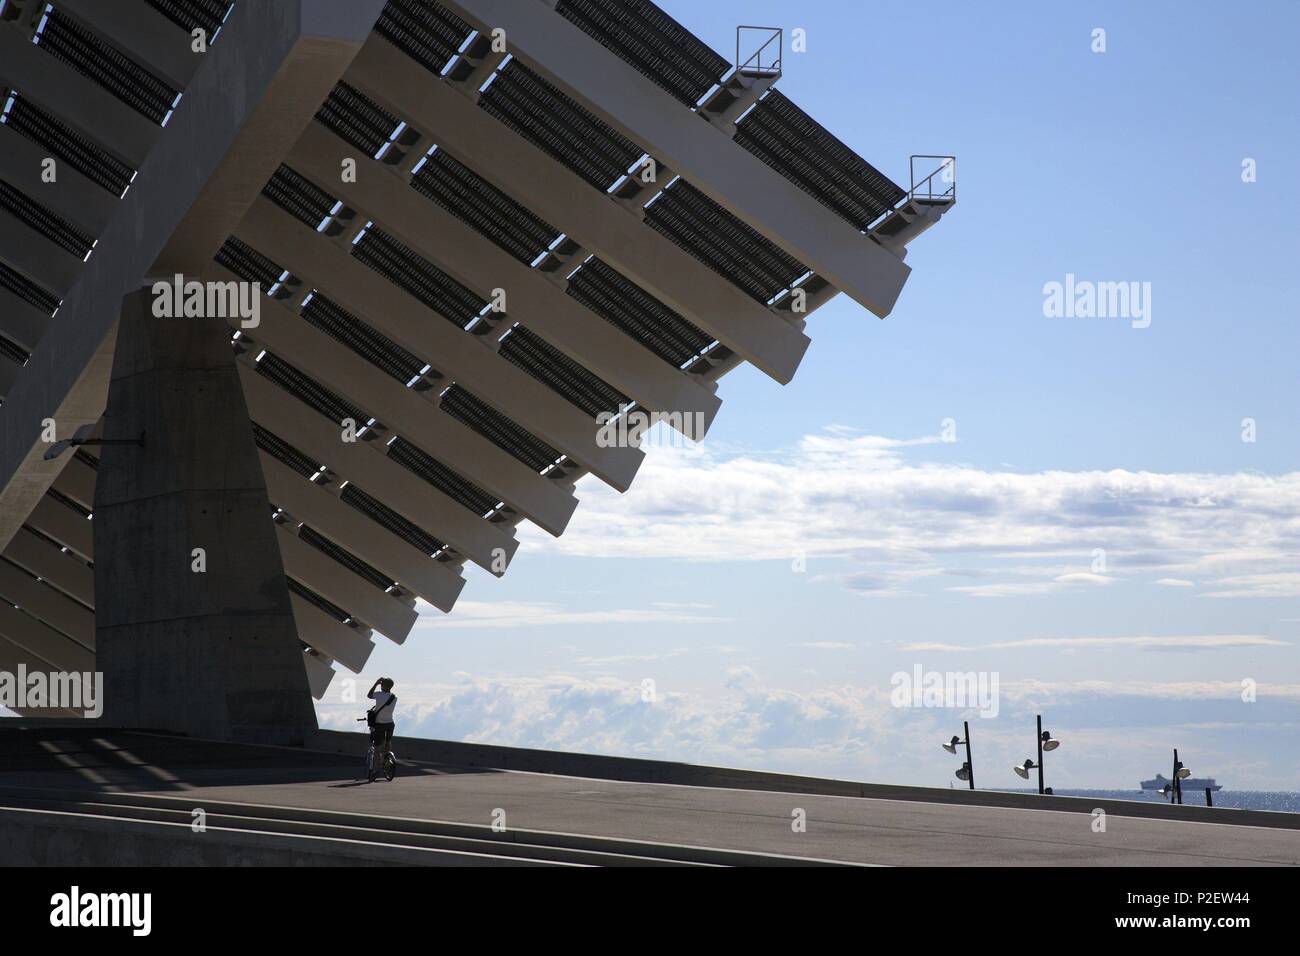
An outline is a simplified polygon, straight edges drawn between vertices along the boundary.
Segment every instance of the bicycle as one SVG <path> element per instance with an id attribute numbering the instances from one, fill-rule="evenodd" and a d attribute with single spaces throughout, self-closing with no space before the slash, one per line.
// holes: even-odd
<path id="1" fill-rule="evenodd" d="M 368 782 L 374 782 L 382 771 L 387 782 L 391 782 L 394 778 L 396 769 L 395 755 L 390 748 L 383 753 L 381 766 L 376 765 L 378 753 L 375 741 L 375 730 L 373 725 L 370 725 L 370 743 L 366 751 L 365 764 Z M 362 716 L 358 721 L 368 721 L 368 716 Z"/>

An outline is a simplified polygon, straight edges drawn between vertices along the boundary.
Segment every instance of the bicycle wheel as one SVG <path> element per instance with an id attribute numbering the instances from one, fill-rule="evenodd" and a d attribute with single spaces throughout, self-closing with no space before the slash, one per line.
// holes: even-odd
<path id="1" fill-rule="evenodd" d="M 377 776 L 377 772 L 375 766 L 375 749 L 372 745 L 368 750 L 366 756 L 366 772 L 368 782 L 374 782 Z"/>
<path id="2" fill-rule="evenodd" d="M 396 762 L 392 753 L 387 753 L 384 759 L 384 774 L 387 781 L 391 782 L 395 776 L 396 766 Z"/>

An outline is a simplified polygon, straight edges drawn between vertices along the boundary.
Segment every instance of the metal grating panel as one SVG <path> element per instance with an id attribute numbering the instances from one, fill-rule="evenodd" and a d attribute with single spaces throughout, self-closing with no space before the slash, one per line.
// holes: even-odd
<path id="1" fill-rule="evenodd" d="M 332 421 L 341 425 L 344 419 L 351 418 L 360 429 L 370 420 L 370 416 L 353 404 L 317 382 L 277 356 L 267 352 L 256 365 L 257 371 Z"/>
<path id="2" fill-rule="evenodd" d="M 116 196 L 121 196 L 133 178 L 135 172 L 129 166 L 100 149 L 40 108 L 26 100 L 15 91 L 9 90 L 9 97 L 13 98 L 10 110 L 4 119 L 5 124 L 34 142 L 48 149 L 52 154 Z"/>
<path id="3" fill-rule="evenodd" d="M 95 243 L 93 238 L 41 204 L 34 201 L 5 181 L 0 180 L 0 209 L 5 209 L 44 236 L 83 260 Z"/>
<path id="4" fill-rule="evenodd" d="M 361 512 L 426 555 L 432 556 L 446 547 L 442 542 L 365 492 L 353 484 L 347 484 L 340 496 L 341 500 Z"/>
<path id="5" fill-rule="evenodd" d="M 499 351 L 501 356 L 550 388 L 593 419 L 601 412 L 617 413 L 620 407 L 631 404 L 631 400 L 615 388 L 550 344 L 524 327 L 518 326 L 502 339 Z"/>
<path id="6" fill-rule="evenodd" d="M 319 292 L 313 292 L 301 311 L 302 317 L 310 324 L 344 344 L 366 360 L 405 385 L 422 373 L 425 363 Z"/>
<path id="7" fill-rule="evenodd" d="M 354 257 L 410 294 L 442 317 L 463 329 L 483 310 L 487 303 L 437 267 L 379 228 L 371 227 L 353 247 Z"/>
<path id="8" fill-rule="evenodd" d="M 0 355 L 17 365 L 21 366 L 25 365 L 31 354 L 16 344 L 0 335 Z"/>
<path id="9" fill-rule="evenodd" d="M 375 27 L 376 32 L 435 74 L 439 74 L 472 31 L 470 25 L 432 0 L 390 0 Z"/>
<path id="10" fill-rule="evenodd" d="M 530 264 L 558 237 L 559 231 L 440 149 L 425 161 L 410 183 L 415 189 L 478 231 L 520 261 Z"/>
<path id="11" fill-rule="evenodd" d="M 299 528 L 299 538 L 323 553 L 381 590 L 387 590 L 397 583 L 366 562 L 306 525 Z"/>
<path id="12" fill-rule="evenodd" d="M 253 421 L 252 426 L 255 445 L 304 477 L 310 478 L 320 470 L 319 463 L 283 439 Z"/>
<path id="13" fill-rule="evenodd" d="M 442 395 L 440 408 L 486 438 L 533 470 L 541 472 L 559 459 L 560 453 L 503 415 L 460 387 L 454 385 Z"/>
<path id="14" fill-rule="evenodd" d="M 555 8 L 559 13 L 687 106 L 693 106 L 722 76 L 731 66 L 726 60 L 649 0 L 561 0 Z"/>
<path id="15" fill-rule="evenodd" d="M 714 339 L 596 257 L 592 258 L 568 280 L 567 293 L 595 313 L 608 321 L 674 367 L 679 367 L 713 344 Z"/>
<path id="16" fill-rule="evenodd" d="M 773 90 L 738 123 L 735 141 L 829 209 L 859 229 L 865 229 L 871 222 L 891 209 L 906 195 L 906 191 L 896 185 L 779 92 Z"/>
<path id="17" fill-rule="evenodd" d="M 497 507 L 498 499 L 436 460 L 405 439 L 397 438 L 388 446 L 388 456 L 475 514 L 483 517 Z"/>
<path id="18" fill-rule="evenodd" d="M 643 155 L 644 151 L 517 60 L 512 60 L 488 87 L 480 100 L 480 106 L 597 188 L 604 192 Z"/>
<path id="19" fill-rule="evenodd" d="M 314 117 L 350 144 L 363 151 L 369 156 L 374 156 L 387 141 L 399 124 L 397 118 L 345 82 L 339 82 Z"/>
<path id="20" fill-rule="evenodd" d="M 56 9 L 50 9 L 46 16 L 43 30 L 38 34 L 37 41 L 40 47 L 105 89 L 130 107 L 155 123 L 161 123 L 170 111 L 180 92 L 69 18 L 64 16 Z"/>
<path id="21" fill-rule="evenodd" d="M 209 40 L 223 22 L 231 5 L 231 0 L 145 0 L 150 6 L 189 33 L 198 28 L 203 29 Z"/>
<path id="22" fill-rule="evenodd" d="M 336 204 L 336 200 L 326 192 L 287 166 L 281 163 L 276 172 L 263 188 L 262 193 L 273 202 L 313 229 L 317 229 Z"/>
<path id="23" fill-rule="evenodd" d="M 328 615 L 341 623 L 346 623 L 351 619 L 351 615 L 316 592 L 290 577 L 286 575 L 286 583 L 290 592 L 296 594 L 323 611 Z"/>
<path id="24" fill-rule="evenodd" d="M 685 181 L 679 179 L 647 207 L 645 222 L 760 302 L 765 303 L 810 270 Z"/>
<path id="25" fill-rule="evenodd" d="M 260 283 L 263 293 L 276 283 L 285 270 L 237 238 L 230 236 L 214 257 L 215 261 L 224 266 L 245 281 Z"/>
<path id="26" fill-rule="evenodd" d="M 61 300 L 55 295 L 0 261 L 0 286 L 8 290 L 44 312 L 51 315 L 57 310 Z"/>

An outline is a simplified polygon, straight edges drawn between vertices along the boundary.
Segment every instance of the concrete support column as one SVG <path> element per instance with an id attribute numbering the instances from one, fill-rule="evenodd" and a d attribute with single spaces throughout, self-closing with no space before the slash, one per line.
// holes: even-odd
<path id="1" fill-rule="evenodd" d="M 106 440 L 144 438 L 144 445 L 103 445 L 93 504 L 97 668 L 104 673 L 105 717 L 110 723 L 215 738 L 299 745 L 317 726 L 265 486 L 224 318 L 157 318 L 151 313 L 152 296 L 144 289 L 124 298 L 104 425 Z"/>

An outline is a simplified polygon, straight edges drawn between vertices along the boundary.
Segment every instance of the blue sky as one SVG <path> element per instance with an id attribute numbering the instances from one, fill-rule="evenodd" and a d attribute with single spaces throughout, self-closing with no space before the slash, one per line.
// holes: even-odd
<path id="1" fill-rule="evenodd" d="M 430 611 L 400 649 L 380 637 L 361 686 L 382 672 L 399 680 L 399 733 L 697 761 L 943 787 L 956 763 L 938 747 L 971 711 L 890 706 L 891 675 L 899 671 L 983 671 L 999 675 L 999 716 L 974 720 L 982 786 L 1015 786 L 1009 767 L 1030 754 L 1034 712 L 1066 743 L 1054 753 L 1048 781 L 1062 787 L 1128 787 L 1168 765 L 1170 748 L 1229 788 L 1300 789 L 1300 482 L 1295 345 L 1300 296 L 1300 108 L 1294 54 L 1300 11 L 1296 3 L 881 3 L 660 0 L 671 14 L 725 55 L 741 22 L 805 29 L 809 51 L 787 54 L 779 88 L 879 168 L 906 186 L 910 153 L 957 154 L 959 206 L 908 251 L 913 273 L 893 314 L 882 322 L 842 296 L 809 318 L 812 345 L 793 383 L 783 387 L 746 368 L 722 380 L 723 411 L 699 449 L 654 448 L 631 491 L 621 496 L 584 479 L 577 518 L 558 542 L 531 528 L 508 575 L 498 582 L 472 568 L 460 606 L 449 617 Z M 1151 323 L 1043 316 L 1043 285 L 1070 274 L 1089 280 L 1150 282 Z M 342 674 L 319 709 L 323 722 L 352 727 Z M 1256 442 L 1242 442 L 1242 419 L 1255 419 Z M 1091 52 L 1096 27 L 1106 29 L 1106 53 Z M 1241 181 L 1245 158 L 1256 160 L 1258 181 Z M 956 442 L 939 441 L 944 419 L 955 421 Z M 1242 701 L 1242 680 L 1256 681 L 1255 701 Z"/>

